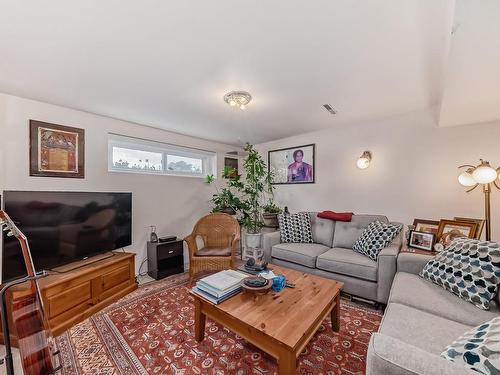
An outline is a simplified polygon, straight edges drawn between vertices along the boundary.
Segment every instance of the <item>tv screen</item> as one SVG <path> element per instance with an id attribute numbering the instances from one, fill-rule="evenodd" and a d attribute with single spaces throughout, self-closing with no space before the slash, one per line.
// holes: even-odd
<path id="1" fill-rule="evenodd" d="M 47 270 L 101 253 L 131 245 L 132 207 L 132 193 L 66 192 L 4 191 L 3 201 L 4 209 L 17 226 L 27 237 L 36 271 Z M 20 246 L 17 239 L 3 235 L 2 280 L 7 281 L 26 275 L 26 269 L 23 259 Z"/>

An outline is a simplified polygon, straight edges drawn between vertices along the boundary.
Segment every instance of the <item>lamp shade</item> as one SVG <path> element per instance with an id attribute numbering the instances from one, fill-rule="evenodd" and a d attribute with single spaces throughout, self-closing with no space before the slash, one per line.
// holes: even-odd
<path id="1" fill-rule="evenodd" d="M 477 183 L 470 172 L 466 171 L 464 171 L 458 176 L 458 180 L 461 185 L 466 187 L 470 187 L 476 185 Z"/>
<path id="2" fill-rule="evenodd" d="M 488 162 L 482 161 L 480 165 L 472 172 L 472 176 L 474 180 L 478 183 L 482 184 L 486 184 L 490 183 L 494 181 L 498 178 L 498 174 L 496 170 L 490 166 Z"/>

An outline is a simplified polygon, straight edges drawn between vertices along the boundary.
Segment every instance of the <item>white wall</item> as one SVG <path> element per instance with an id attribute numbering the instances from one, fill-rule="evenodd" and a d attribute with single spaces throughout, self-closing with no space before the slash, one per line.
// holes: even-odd
<path id="1" fill-rule="evenodd" d="M 107 133 L 110 132 L 208 150 L 217 152 L 218 175 L 223 168 L 224 154 L 236 147 L 177 134 L 48 104 L 7 95 L 0 94 L 0 190 L 101 191 L 121 191 L 133 193 L 133 244 L 125 250 L 136 252 L 136 272 L 146 255 L 146 243 L 149 233 L 149 225 L 157 225 L 159 235 L 173 234 L 182 237 L 190 233 L 196 220 L 210 210 L 209 199 L 214 192 L 213 187 L 208 185 L 200 178 L 166 176 L 126 173 L 111 173 L 107 171 Z M 29 119 L 33 119 L 85 129 L 85 150 L 86 156 L 85 179 L 74 179 L 33 177 L 29 177 Z M 147 270 L 147 265 L 142 270 Z"/>
<path id="2" fill-rule="evenodd" d="M 304 185 L 277 185 L 275 197 L 279 204 L 289 206 L 291 211 L 314 210 L 352 211 L 356 213 L 386 214 L 391 220 L 411 224 L 414 218 L 438 219 L 459 216 L 480 218 L 484 217 L 482 192 L 478 189 L 468 194 L 457 181 L 458 171 L 457 166 L 464 164 L 479 164 L 479 157 L 488 160 L 497 168 L 500 164 L 500 123 L 446 128 L 438 128 L 430 112 L 422 111 L 378 121 L 368 121 L 349 126 L 337 126 L 332 118 L 332 129 L 309 133 L 259 145 L 258 149 L 264 152 L 273 149 L 312 143 L 316 143 L 316 183 Z M 492 238 L 500 241 L 500 191 L 494 189 L 492 196 Z M 365 149 L 373 153 L 372 165 L 366 170 L 357 170 L 356 161 Z"/>

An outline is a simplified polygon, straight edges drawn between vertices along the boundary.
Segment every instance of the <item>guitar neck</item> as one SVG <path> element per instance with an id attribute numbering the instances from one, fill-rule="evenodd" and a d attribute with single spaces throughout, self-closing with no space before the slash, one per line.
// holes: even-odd
<path id="1" fill-rule="evenodd" d="M 4 226 L 7 228 L 3 229 L 10 235 L 14 236 L 18 241 L 21 247 L 21 249 L 28 276 L 32 277 L 35 276 L 35 270 L 27 238 L 17 227 L 15 224 L 5 211 L 0 210 L 0 226 Z"/>
<path id="2" fill-rule="evenodd" d="M 25 236 L 21 233 L 20 235 L 16 235 L 17 240 L 20 244 L 24 261 L 27 271 L 28 276 L 32 277 L 35 276 L 35 270 L 28 242 Z"/>

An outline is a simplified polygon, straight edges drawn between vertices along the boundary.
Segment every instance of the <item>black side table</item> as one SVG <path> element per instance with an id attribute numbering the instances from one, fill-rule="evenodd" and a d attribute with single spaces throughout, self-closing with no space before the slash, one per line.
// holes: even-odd
<path id="1" fill-rule="evenodd" d="M 148 270 L 148 275 L 157 280 L 164 278 L 171 275 L 184 272 L 183 242 L 182 238 L 177 240 L 168 242 L 152 242 L 148 241 L 147 246 Z"/>

